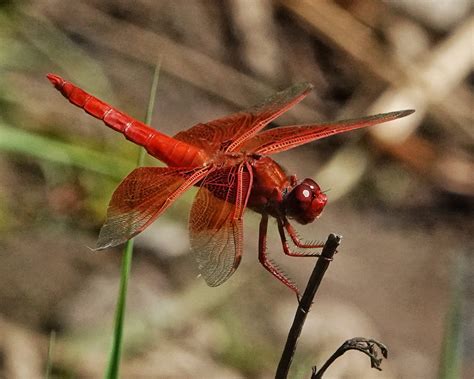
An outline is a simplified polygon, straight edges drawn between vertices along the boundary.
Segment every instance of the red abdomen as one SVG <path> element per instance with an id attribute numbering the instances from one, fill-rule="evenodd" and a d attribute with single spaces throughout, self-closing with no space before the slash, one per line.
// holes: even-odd
<path id="1" fill-rule="evenodd" d="M 51 83 L 73 104 L 83 109 L 89 114 L 96 118 L 101 120 L 109 127 L 123 134 L 129 140 L 145 148 L 149 154 L 164 162 L 169 166 L 180 167 L 195 167 L 204 164 L 208 158 L 204 151 L 196 147 L 168 136 L 123 113 L 97 98 L 89 94 L 73 84 L 54 74 L 48 74 L 47 76 Z"/>

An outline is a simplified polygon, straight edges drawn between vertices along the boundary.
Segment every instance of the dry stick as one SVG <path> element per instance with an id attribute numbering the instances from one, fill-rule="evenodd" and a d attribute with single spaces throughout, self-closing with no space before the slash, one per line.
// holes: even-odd
<path id="1" fill-rule="evenodd" d="M 304 323 L 322 279 L 340 243 L 342 237 L 330 234 L 324 246 L 320 256 L 311 275 L 296 312 L 293 323 L 290 329 L 287 340 L 277 370 L 275 379 L 283 379 L 287 378 L 296 347 L 297 342 L 302 330 Z"/>
<path id="2" fill-rule="evenodd" d="M 388 354 L 388 350 L 385 345 L 375 340 L 361 337 L 355 337 L 344 342 L 319 370 L 317 370 L 316 366 L 313 367 L 311 379 L 321 379 L 328 367 L 338 358 L 346 352 L 350 350 L 357 350 L 369 356 L 371 363 L 371 367 L 381 371 L 380 365 L 383 359 L 378 357 L 378 353 L 376 348 L 380 349 L 383 357 L 387 358 Z"/>

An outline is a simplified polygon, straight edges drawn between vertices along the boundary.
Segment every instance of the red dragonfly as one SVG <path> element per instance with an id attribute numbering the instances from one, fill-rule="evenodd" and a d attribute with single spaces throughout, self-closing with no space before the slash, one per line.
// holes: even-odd
<path id="1" fill-rule="evenodd" d="M 415 111 L 406 110 L 374 115 L 357 119 L 317 124 L 286 126 L 261 131 L 265 126 L 302 100 L 313 89 L 310 83 L 297 84 L 270 97 L 257 106 L 205 123 L 200 123 L 171 137 L 164 134 L 125 114 L 54 74 L 47 74 L 48 79 L 68 100 L 136 144 L 144 147 L 149 154 L 165 163 L 169 167 L 140 167 L 131 172 L 116 189 L 109 204 L 106 221 L 101 230 L 97 244 L 99 250 L 121 244 L 141 232 L 166 210 L 176 199 L 192 186 L 200 187 L 191 208 L 189 227 L 191 249 L 197 260 L 200 273 L 209 286 L 217 286 L 225 282 L 239 266 L 243 247 L 243 213 L 247 207 L 262 215 L 259 230 L 259 260 L 263 267 L 299 296 L 298 287 L 267 257 L 266 238 L 269 215 L 276 219 L 284 253 L 290 256 L 319 256 L 313 252 L 298 252 L 291 249 L 287 239 L 288 234 L 296 247 L 303 250 L 322 248 L 321 244 L 302 242 L 288 220 L 292 219 L 301 224 L 308 224 L 318 218 L 327 202 L 327 197 L 314 180 L 307 178 L 299 183 L 295 176 L 290 176 L 269 156 L 321 138 L 405 117 Z"/>

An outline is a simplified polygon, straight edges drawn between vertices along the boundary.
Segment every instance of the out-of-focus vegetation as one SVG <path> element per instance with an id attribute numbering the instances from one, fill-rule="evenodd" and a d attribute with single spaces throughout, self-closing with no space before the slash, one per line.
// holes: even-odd
<path id="1" fill-rule="evenodd" d="M 274 157 L 299 178 L 312 176 L 328 193 L 330 203 L 319 221 L 298 231 L 308 239 L 323 239 L 330 231 L 344 235 L 343 244 L 327 275 L 304 331 L 292 374 L 308 378 L 310 365 L 319 364 L 346 339 L 356 335 L 373 336 L 387 344 L 391 353 L 382 373 L 371 371 L 364 357 L 347 355 L 328 370 L 328 377 L 434 378 L 450 356 L 443 352 L 443 336 L 453 337 L 444 346 L 457 346 L 461 337 L 464 345 L 453 359 L 464 358 L 464 375 L 474 376 L 473 288 L 472 239 L 473 56 L 474 21 L 468 0 L 406 1 L 353 0 L 157 1 L 114 2 L 105 0 L 76 1 L 42 0 L 30 2 L 3 2 L 0 11 L 0 377 L 36 378 L 46 371 L 50 332 L 57 332 L 50 369 L 53 377 L 100 377 L 106 369 L 119 276 L 120 248 L 102 253 L 91 252 L 110 197 L 119 180 L 134 167 L 137 148 L 63 99 L 51 86 L 44 76 L 53 71 L 138 118 L 144 117 L 153 68 L 159 56 L 164 58 L 153 125 L 169 135 L 252 104 L 276 90 L 305 79 L 316 86 L 309 98 L 276 121 L 280 124 L 302 123 L 354 117 L 406 108 L 416 108 L 415 115 L 385 126 L 331 138 Z M 126 377 L 264 378 L 273 376 L 296 303 L 293 295 L 257 264 L 257 216 L 246 213 L 245 254 L 242 265 L 225 286 L 206 288 L 188 251 L 186 222 L 194 191 L 189 192 L 137 240 L 129 294 L 122 375 Z M 268 242 L 273 256 L 302 286 L 311 264 L 282 256 L 275 231 Z M 454 300 L 450 287 L 455 280 L 452 261 L 464 254 L 465 270 Z M 461 321 L 463 336 L 453 332 L 453 316 Z M 449 310 L 461 302 L 458 314 Z"/>

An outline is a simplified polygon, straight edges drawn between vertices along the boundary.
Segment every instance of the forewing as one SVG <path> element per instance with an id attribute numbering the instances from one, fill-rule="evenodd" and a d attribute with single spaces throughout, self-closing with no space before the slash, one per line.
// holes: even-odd
<path id="1" fill-rule="evenodd" d="M 300 83 L 286 89 L 273 95 L 260 104 L 237 113 L 227 116 L 205 123 L 198 124 L 185 131 L 176 134 L 174 138 L 201 148 L 208 152 L 214 152 L 219 150 L 228 151 L 236 151 L 243 142 L 254 135 L 269 123 L 293 106 L 299 102 L 308 94 L 312 87 L 310 83 Z"/>
<path id="2" fill-rule="evenodd" d="M 278 153 L 306 143 L 333 135 L 386 122 L 407 116 L 415 111 L 411 110 L 403 110 L 394 112 L 379 114 L 363 118 L 311 125 L 305 125 L 280 127 L 265 131 L 253 137 L 242 145 L 241 150 L 246 152 L 267 155 Z"/>
<path id="3" fill-rule="evenodd" d="M 206 178 L 201 187 L 192 206 L 189 225 L 191 249 L 198 263 L 199 271 L 209 286 L 218 286 L 227 280 L 239 265 L 242 253 L 243 235 L 243 224 L 242 217 L 245 209 L 252 184 L 252 173 L 249 166 L 244 163 L 239 166 L 215 171 Z"/>
<path id="4" fill-rule="evenodd" d="M 142 167 L 134 170 L 122 181 L 115 191 L 109 204 L 106 221 L 101 229 L 96 248 L 99 250 L 118 245 L 125 242 L 142 231 L 176 200 L 178 196 L 204 177 L 208 169 L 194 169 L 159 167 Z"/>

